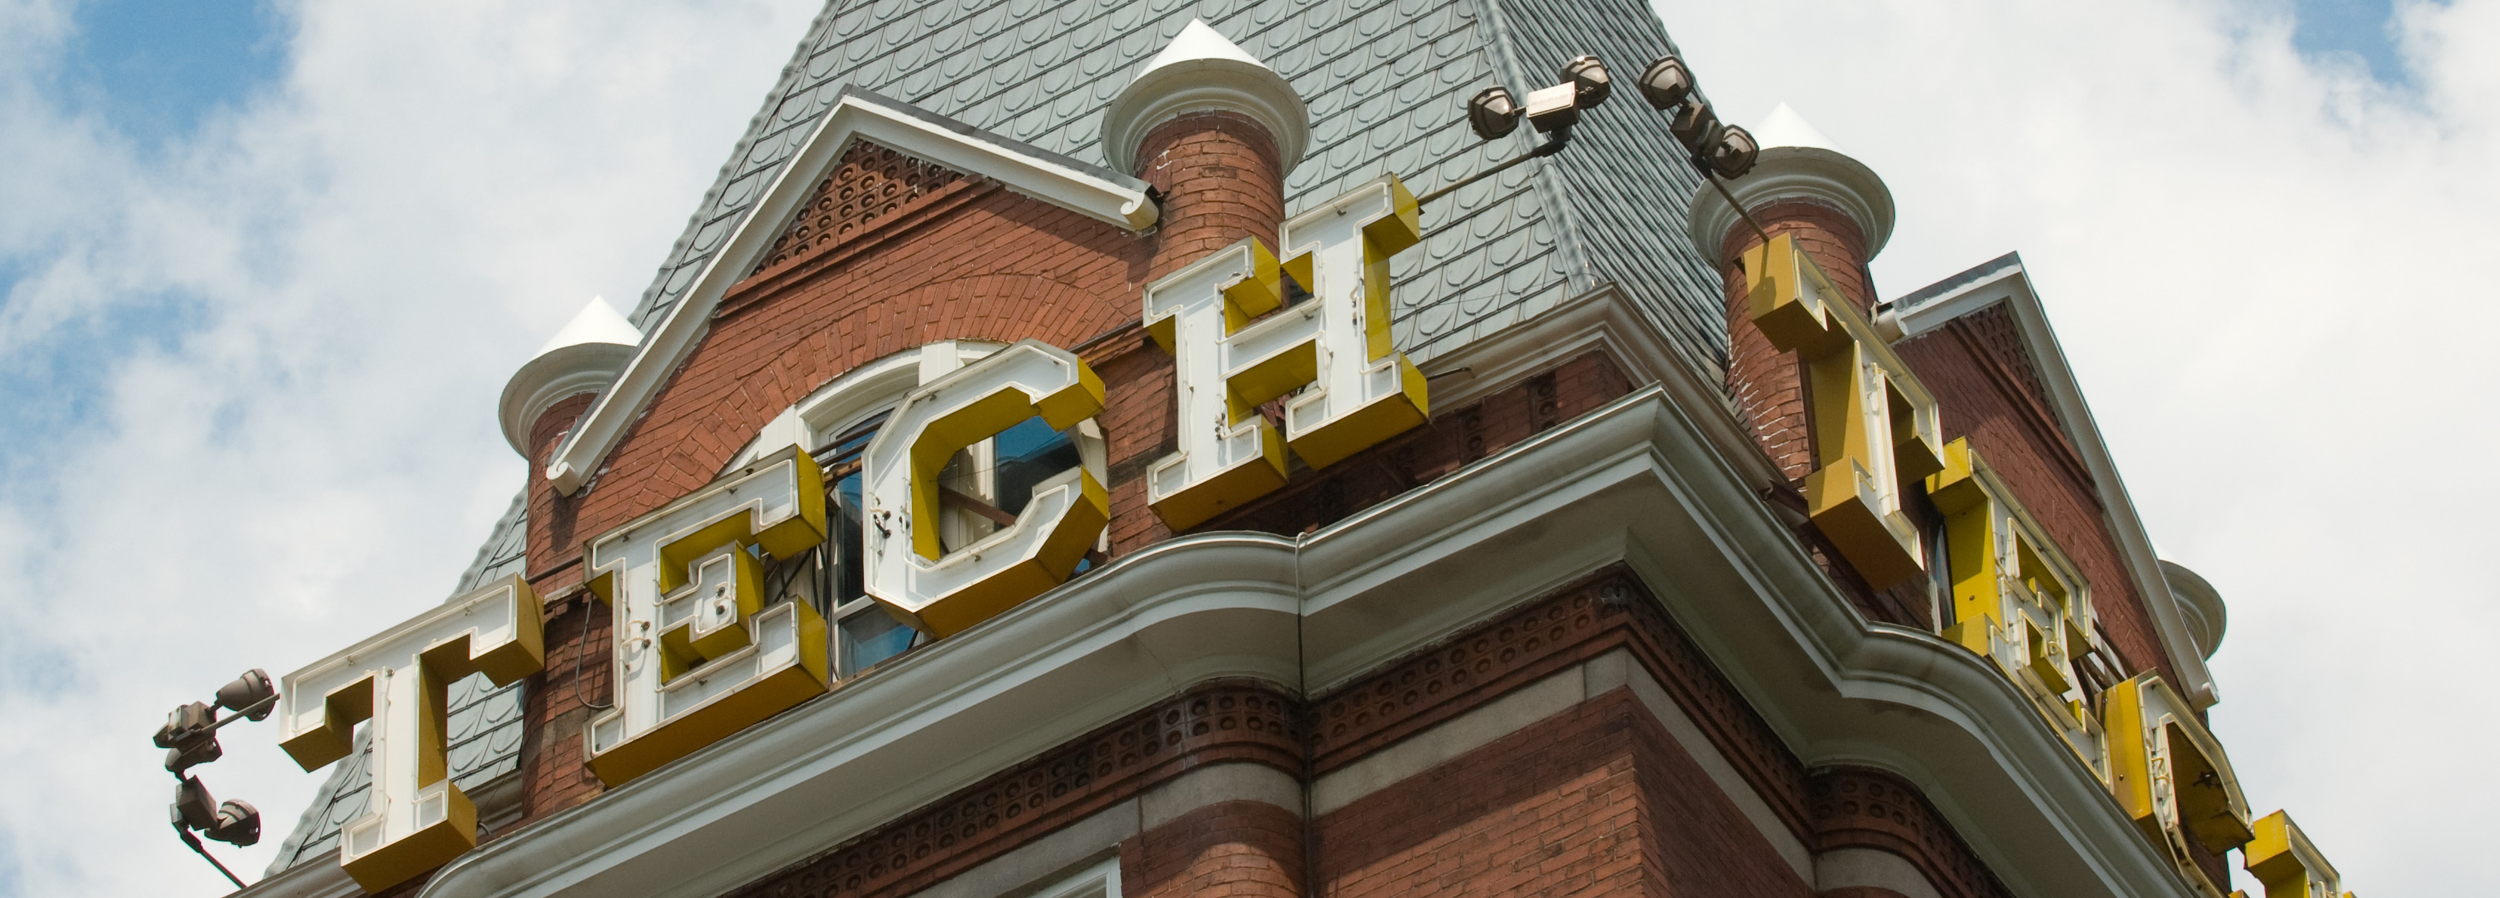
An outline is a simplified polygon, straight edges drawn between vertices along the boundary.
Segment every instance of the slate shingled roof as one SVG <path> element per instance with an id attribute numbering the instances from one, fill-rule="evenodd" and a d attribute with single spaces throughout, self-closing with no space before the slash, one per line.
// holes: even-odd
<path id="1" fill-rule="evenodd" d="M 1388 171 L 1421 194 L 1483 170 L 1536 144 L 1529 127 L 1501 140 L 1480 143 L 1465 126 L 1464 102 L 1497 82 L 1517 94 L 1558 81 L 1561 64 L 1584 52 L 1606 59 L 1621 87 L 1605 106 L 1585 113 L 1570 149 L 1460 190 L 1424 209 L 1425 241 L 1395 261 L 1396 343 L 1419 362 L 1540 312 L 1604 282 L 1617 285 L 1654 319 L 1691 363 L 1708 370 L 1724 366 L 1726 337 L 1717 277 L 1684 239 L 1684 211 L 1701 182 L 1674 152 L 1665 117 L 1642 104 L 1628 80 L 1671 44 L 1654 12 L 1636 0 L 1205 0 L 830 0 L 629 317 L 645 333 L 680 299 L 847 84 L 860 86 L 1036 147 L 1102 165 L 1098 126 L 1108 101 L 1193 18 L 1200 18 L 1287 78 L 1312 111 L 1310 150 L 1285 183 L 1290 215 Z M 518 767 L 520 686 L 484 691 L 476 680 L 456 691 L 454 776 L 466 789 Z M 321 855 L 335 845 L 339 824 L 362 813 L 369 781 L 360 734 L 357 755 L 338 766 L 279 853 L 272 872 Z M 520 568 L 526 516 L 517 497 L 454 594 Z"/>
<path id="2" fill-rule="evenodd" d="M 846 85 L 855 84 L 1048 151 L 1106 165 L 1096 141 L 1104 106 L 1195 16 L 1288 78 L 1312 109 L 1312 148 L 1286 183 L 1288 211 L 1294 213 L 1385 172 L 1398 173 L 1420 194 L 1491 166 L 1535 144 L 1529 128 L 1492 143 L 1477 142 L 1464 123 L 1464 101 L 1485 86 L 1501 82 L 1518 93 L 1556 81 L 1561 64 L 1584 51 L 1606 58 L 1624 81 L 1670 44 L 1653 12 L 1635 0 L 948 0 L 836 0 L 821 14 L 630 317 L 646 330 L 679 300 Z M 1665 119 L 1627 91 L 1585 117 L 1571 149 L 1461 191 L 1425 210 L 1426 242 L 1396 261 L 1398 344 L 1420 361 L 1547 308 L 1600 282 L 1616 282 L 1653 315 L 1695 365 L 1723 365 L 1725 333 L 1716 277 L 1683 240 L 1683 211 L 1699 180 L 1674 154 Z"/>

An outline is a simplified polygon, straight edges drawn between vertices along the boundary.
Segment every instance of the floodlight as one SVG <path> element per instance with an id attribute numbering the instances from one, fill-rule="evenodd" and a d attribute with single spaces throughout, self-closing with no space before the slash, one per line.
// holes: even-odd
<path id="1" fill-rule="evenodd" d="M 1480 139 L 1489 140 L 1507 135 L 1515 130 L 1521 116 L 1521 110 L 1510 92 L 1502 86 L 1492 86 L 1481 91 L 1468 101 L 1467 113 L 1470 127 Z"/>
<path id="2" fill-rule="evenodd" d="M 1593 109 L 1603 103 L 1611 94 L 1611 77 L 1603 62 L 1595 55 L 1582 55 L 1572 60 L 1562 68 L 1563 81 L 1575 87 L 1575 105 L 1581 109 Z"/>
<path id="3" fill-rule="evenodd" d="M 198 830 L 212 839 L 239 846 L 255 845 L 260 835 L 261 821 L 257 809 L 247 802 L 232 799 L 219 804 L 197 777 L 184 777 L 177 785 L 174 802 L 168 807 L 172 824 L 186 835 L 192 830 Z"/>
<path id="4" fill-rule="evenodd" d="M 1707 155 L 1709 168 L 1721 178 L 1732 180 L 1744 175 L 1753 167 L 1759 156 L 1759 145 L 1745 128 L 1730 125 L 1725 127 Z"/>
<path id="5" fill-rule="evenodd" d="M 1567 82 L 1533 91 L 1528 95 L 1525 109 L 1528 120 L 1539 133 L 1548 133 L 1569 128 L 1578 121 L 1577 86 Z"/>
<path id="6" fill-rule="evenodd" d="M 250 720 L 258 721 L 266 718 L 274 708 L 275 688 L 266 672 L 260 669 L 251 669 L 216 691 L 216 702 L 219 707 L 242 713 Z"/>
<path id="7" fill-rule="evenodd" d="M 1656 109 L 1665 110 L 1682 104 L 1691 94 L 1695 87 L 1694 77 L 1679 58 L 1673 55 L 1665 55 L 1652 62 L 1640 77 L 1638 85 L 1645 99 Z"/>
<path id="8" fill-rule="evenodd" d="M 261 822 L 259 813 L 250 803 L 239 800 L 226 800 L 220 804 L 215 815 L 215 824 L 202 830 L 209 838 L 241 847 L 252 846 L 260 838 Z"/>
<path id="9" fill-rule="evenodd" d="M 1681 106 L 1671 121 L 1670 129 L 1676 139 L 1689 151 L 1697 155 L 1702 155 L 1715 143 L 1719 126 L 1717 117 L 1707 101 L 1695 99 Z"/>

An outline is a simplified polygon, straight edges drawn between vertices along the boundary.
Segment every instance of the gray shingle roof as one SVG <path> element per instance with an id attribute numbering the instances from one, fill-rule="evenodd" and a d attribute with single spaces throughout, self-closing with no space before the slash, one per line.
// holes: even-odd
<path id="1" fill-rule="evenodd" d="M 631 317 L 646 329 L 682 296 L 845 85 L 855 84 L 1034 146 L 1090 161 L 1102 161 L 1097 139 L 1102 111 L 1132 75 L 1196 16 L 1289 79 L 1312 109 L 1312 148 L 1285 185 L 1291 213 L 1385 172 L 1396 172 L 1420 193 L 1489 167 L 1535 143 L 1527 131 L 1490 143 L 1477 142 L 1464 124 L 1464 101 L 1497 81 L 1519 93 L 1557 80 L 1561 64 L 1581 52 L 1598 53 L 1625 79 L 1670 45 L 1655 15 L 1642 3 L 1613 0 L 1363 0 L 1356 2 L 1122 0 L 886 0 L 830 5 L 818 18 Z M 1603 280 L 1620 284 L 1697 364 L 1720 364 L 1725 340 L 1716 278 L 1681 236 L 1686 203 L 1699 181 L 1677 155 L 1664 118 L 1628 91 L 1587 116 L 1567 153 L 1514 169 L 1427 208 L 1425 246 L 1398 257 L 1398 343 L 1419 361 L 1535 313 Z"/>

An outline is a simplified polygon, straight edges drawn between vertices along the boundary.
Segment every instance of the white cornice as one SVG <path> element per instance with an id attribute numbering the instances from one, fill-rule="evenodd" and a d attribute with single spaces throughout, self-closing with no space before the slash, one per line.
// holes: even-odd
<path id="1" fill-rule="evenodd" d="M 1809 200 L 1838 210 L 1859 227 L 1867 242 L 1866 259 L 1873 260 L 1886 246 L 1895 221 L 1894 202 L 1888 188 L 1872 169 L 1853 158 L 1829 148 L 1792 146 L 1764 148 L 1753 171 L 1726 186 L 1748 210 L 1781 200 Z M 1707 256 L 1717 255 L 1728 233 L 1742 222 L 1737 210 L 1715 190 L 1698 190 L 1688 210 L 1688 238 Z"/>
<path id="2" fill-rule="evenodd" d="M 311 858 L 298 860 L 295 866 L 265 876 L 248 887 L 229 894 L 227 898 L 356 898 L 367 894 L 347 873 L 339 861 L 337 848 L 333 848 Z"/>
<path id="3" fill-rule="evenodd" d="M 737 229 L 714 254 L 683 299 L 671 307 L 609 389 L 577 425 L 547 465 L 547 475 L 559 492 L 570 495 L 589 481 L 630 424 L 708 330 L 713 311 L 730 287 L 743 279 L 777 236 L 779 229 L 856 136 L 961 172 L 994 178 L 1013 191 L 1135 231 L 1151 226 L 1158 215 L 1142 181 L 1027 146 L 864 90 L 849 88 L 842 93 Z"/>
<path id="4" fill-rule="evenodd" d="M 1280 149 L 1280 178 L 1294 169 L 1306 151 L 1310 131 L 1308 107 L 1287 80 L 1199 20 L 1194 20 L 1117 95 L 1104 113 L 1100 144 L 1111 167 L 1134 174 L 1135 156 L 1144 137 L 1155 126 L 1183 114 L 1211 111 L 1231 112 L 1247 116 L 1265 127 Z"/>
<path id="5" fill-rule="evenodd" d="M 2188 896 L 2188 888 L 2010 682 L 1979 657 L 1930 634 L 1866 622 L 1831 584 L 1787 528 L 1663 386 L 1650 387 L 1305 538 L 1217 532 L 1157 544 L 817 700 L 453 861 L 426 886 L 429 898 L 580 895 L 691 896 L 722 894 L 1208 678 L 1250 675 L 1316 694 L 1604 565 L 1626 561 L 1807 764 L 1852 763 L 1884 767 L 1915 781 L 2015 893 L 2042 896 Z"/>
<path id="6" fill-rule="evenodd" d="M 2165 581 L 2178 601 L 2184 620 L 2202 656 L 2209 660 L 2217 650 L 2227 628 L 2227 605 L 2211 583 L 2191 569 L 2167 559 L 2160 561 Z"/>
<path id="7" fill-rule="evenodd" d="M 2010 254 L 1878 307 L 1878 313 L 1905 341 L 1926 334 L 1961 316 L 2003 302 L 2007 304 L 2045 386 L 2052 411 L 2084 461 L 2105 510 L 2105 520 L 2117 542 L 2127 576 L 2151 612 L 2157 634 L 2181 681 L 2178 690 L 2201 710 L 2219 702 L 2218 687 L 2206 663 L 2206 653 L 2191 634 L 2178 601 L 2164 575 L 2148 535 L 2018 256 Z"/>

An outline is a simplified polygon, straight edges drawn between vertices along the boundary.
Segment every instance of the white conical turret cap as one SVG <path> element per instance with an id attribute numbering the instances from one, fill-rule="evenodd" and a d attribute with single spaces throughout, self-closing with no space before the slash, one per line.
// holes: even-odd
<path id="1" fill-rule="evenodd" d="M 1100 142 L 1111 168 L 1134 175 L 1135 155 L 1144 137 L 1155 126 L 1192 112 L 1221 111 L 1242 114 L 1263 126 L 1277 143 L 1285 175 L 1291 171 L 1308 148 L 1309 110 L 1287 80 L 1202 20 L 1192 19 L 1161 52 L 1151 59 L 1105 110 Z"/>
<path id="2" fill-rule="evenodd" d="M 608 343 L 635 346 L 640 343 L 641 334 L 623 315 L 619 313 L 601 297 L 595 296 L 552 338 L 534 353 L 534 357 L 562 347 L 588 343 Z"/>
<path id="3" fill-rule="evenodd" d="M 1783 102 L 1777 105 L 1751 132 L 1758 146 L 1766 149 L 1776 147 L 1808 147 L 1843 152 L 1834 143 L 1787 104 Z"/>
<path id="4" fill-rule="evenodd" d="M 643 335 L 601 297 L 595 297 L 507 381 L 499 406 L 499 420 L 508 445 L 527 456 L 526 440 L 539 417 L 559 401 L 572 396 L 603 391 L 632 358 Z"/>
<path id="5" fill-rule="evenodd" d="M 1142 79 L 1146 74 L 1175 63 L 1189 60 L 1218 59 L 1238 61 L 1265 68 L 1270 68 L 1212 28 L 1201 19 L 1193 19 L 1175 38 L 1138 73 L 1137 78 Z"/>

